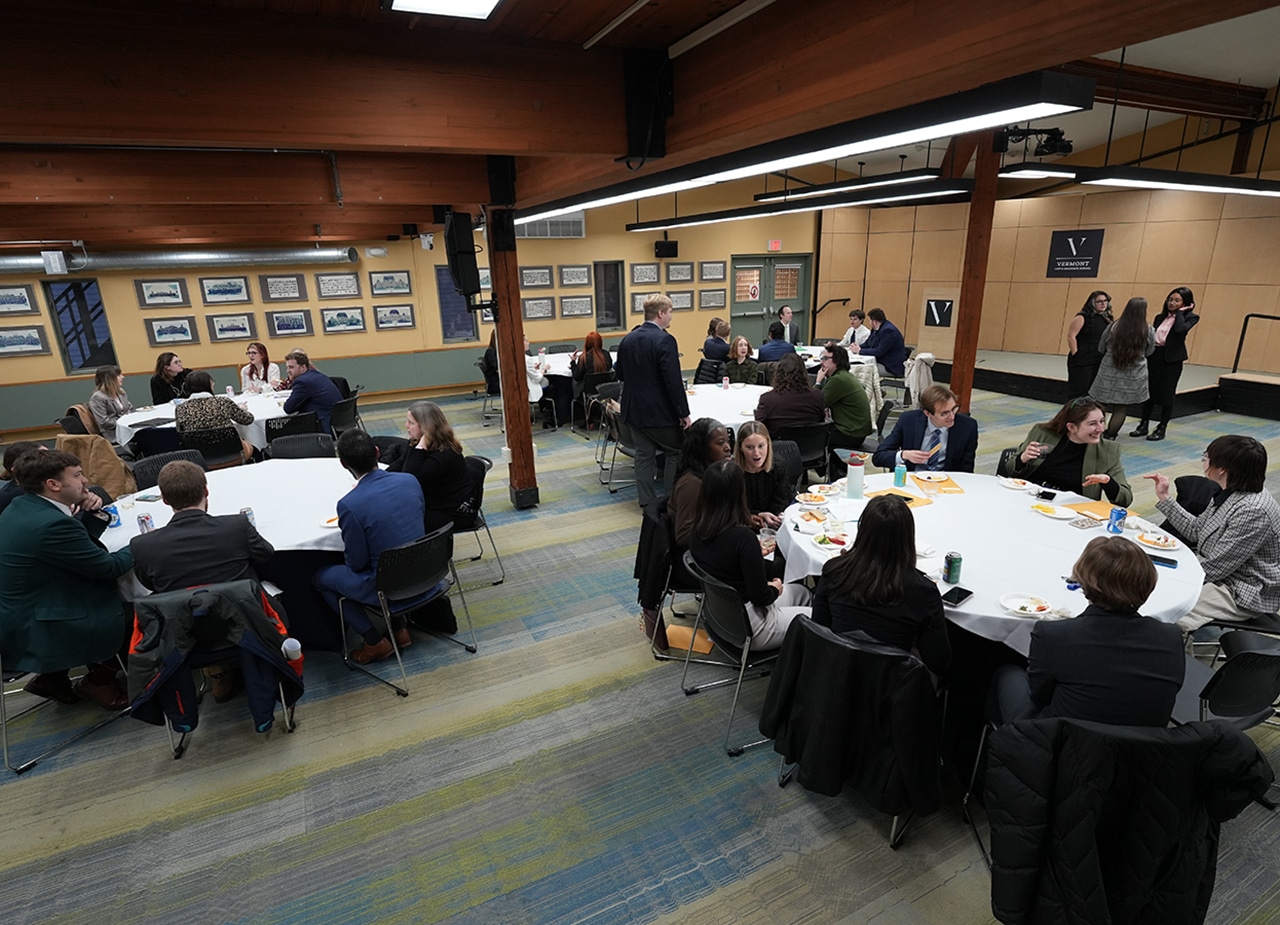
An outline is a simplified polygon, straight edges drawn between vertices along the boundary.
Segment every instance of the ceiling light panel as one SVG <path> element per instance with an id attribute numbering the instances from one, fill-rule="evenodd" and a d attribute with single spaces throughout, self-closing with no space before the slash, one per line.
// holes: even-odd
<path id="1" fill-rule="evenodd" d="M 501 0 L 390 0 L 390 9 L 401 12 L 483 20 L 488 18 Z"/>

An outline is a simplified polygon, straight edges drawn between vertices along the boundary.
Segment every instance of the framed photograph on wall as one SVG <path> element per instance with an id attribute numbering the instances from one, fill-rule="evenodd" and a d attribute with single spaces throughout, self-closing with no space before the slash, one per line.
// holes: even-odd
<path id="1" fill-rule="evenodd" d="M 412 295 L 409 271 L 369 271 L 370 287 L 372 296 Z"/>
<path id="2" fill-rule="evenodd" d="M 177 307 L 191 306 L 190 299 L 185 280 L 181 278 L 167 279 L 135 280 L 134 285 L 140 307 L 146 308 L 172 306 Z"/>
<path id="3" fill-rule="evenodd" d="M 312 326 L 311 313 L 309 309 L 299 309 L 294 310 L 266 312 L 269 337 L 283 337 L 309 335 L 314 333 Z"/>
<path id="4" fill-rule="evenodd" d="M 536 298 L 522 298 L 522 312 L 525 320 L 551 320 L 555 318 L 555 299 L 551 297 L 540 297 Z"/>
<path id="5" fill-rule="evenodd" d="M 38 355 L 51 353 L 43 326 L 28 326 L 24 327 L 0 328 L 0 357 Z"/>
<path id="6" fill-rule="evenodd" d="M 554 284 L 551 266 L 531 266 L 527 267 L 522 266 L 519 269 L 521 289 L 552 288 Z"/>
<path id="7" fill-rule="evenodd" d="M 366 330 L 363 306 L 338 308 L 326 308 L 320 309 L 322 324 L 322 329 L 325 334 L 339 334 L 363 332 Z"/>
<path id="8" fill-rule="evenodd" d="M 632 301 L 631 314 L 642 314 L 644 310 L 644 302 L 650 297 L 659 293 L 652 291 L 647 291 L 643 292 L 632 292 Z"/>
<path id="9" fill-rule="evenodd" d="M 8 316 L 30 314 L 38 314 L 40 310 L 36 301 L 33 286 L 24 284 L 2 284 L 0 288 L 0 316 Z"/>
<path id="10" fill-rule="evenodd" d="M 393 305 L 374 305 L 375 319 L 375 326 L 377 330 L 388 330 L 401 328 L 410 329 L 416 326 L 413 304 L 397 304 Z"/>
<path id="11" fill-rule="evenodd" d="M 632 263 L 630 267 L 631 271 L 631 285 L 637 285 L 655 284 L 660 282 L 659 263 Z"/>
<path id="12" fill-rule="evenodd" d="M 480 316 L 480 320 L 484 323 L 494 323 L 495 321 L 491 305 L 487 304 L 481 309 Z"/>
<path id="13" fill-rule="evenodd" d="M 592 265 L 562 265 L 558 267 L 560 286 L 564 288 L 581 287 L 587 287 L 592 285 Z"/>
<path id="14" fill-rule="evenodd" d="M 315 273 L 317 296 L 320 300 L 335 299 L 346 299 L 359 298 L 361 294 L 361 287 L 358 274 L 354 272 L 339 272 L 337 273 Z"/>
<path id="15" fill-rule="evenodd" d="M 726 307 L 727 289 L 704 289 L 699 291 L 699 310 L 714 309 L 722 309 Z"/>
<path id="16" fill-rule="evenodd" d="M 492 282 L 490 268 L 486 267 L 478 267 L 479 283 L 482 291 L 491 291 L 492 287 Z"/>
<path id="17" fill-rule="evenodd" d="M 560 296 L 561 307 L 560 312 L 562 318 L 579 317 L 591 317 L 593 313 L 593 297 L 589 295 L 579 296 Z"/>
<path id="18" fill-rule="evenodd" d="M 192 316 L 184 317 L 146 318 L 144 322 L 146 326 L 149 344 L 153 347 L 199 343 L 199 335 L 196 318 Z"/>
<path id="19" fill-rule="evenodd" d="M 307 299 L 307 290 L 305 276 L 301 274 L 264 274 L 259 276 L 260 289 L 262 301 L 267 302 L 299 301 Z"/>
<path id="20" fill-rule="evenodd" d="M 666 264 L 666 279 L 668 284 L 679 282 L 693 282 L 694 263 L 690 262 L 670 262 Z"/>
<path id="21" fill-rule="evenodd" d="M 726 261 L 704 261 L 698 263 L 699 271 L 699 281 L 705 282 L 722 281 L 726 279 Z"/>
<path id="22" fill-rule="evenodd" d="M 248 303 L 252 301 L 248 278 L 244 276 L 230 276 L 226 277 L 203 277 L 199 279 L 204 304 Z"/>
<path id="23" fill-rule="evenodd" d="M 673 311 L 691 311 L 694 307 L 694 294 L 692 290 L 684 290 L 682 291 L 669 291 L 665 294 L 671 300 Z"/>
<path id="24" fill-rule="evenodd" d="M 206 316 L 211 342 L 243 340 L 252 340 L 257 338 L 256 323 L 254 315 L 247 313 L 241 314 L 222 314 Z"/>

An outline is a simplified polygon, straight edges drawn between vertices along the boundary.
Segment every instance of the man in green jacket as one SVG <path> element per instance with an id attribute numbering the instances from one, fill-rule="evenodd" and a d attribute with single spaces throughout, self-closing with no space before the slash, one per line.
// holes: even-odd
<path id="1" fill-rule="evenodd" d="M 817 377 L 817 386 L 822 389 L 825 402 L 834 424 L 829 441 L 830 448 L 860 449 L 873 428 L 869 400 L 862 385 L 851 373 L 848 350 L 833 342 L 829 342 L 824 346 L 821 364 Z M 831 453 L 828 476 L 830 481 L 846 475 L 847 466 Z"/>
<path id="2" fill-rule="evenodd" d="M 97 540 L 108 525 L 109 515 L 97 509 L 102 502 L 90 492 L 78 458 L 61 450 L 28 454 L 16 463 L 15 477 L 25 493 L 14 499 L 0 516 L 0 648 L 6 668 L 38 673 L 26 687 L 31 693 L 73 704 L 80 694 L 110 709 L 123 709 L 128 702 L 116 679 L 114 657 L 126 642 L 128 623 L 115 581 L 133 567 L 129 548 L 109 553 Z M 90 671 L 73 690 L 66 669 L 88 664 Z M 83 522 L 75 518 L 82 506 L 96 513 Z"/>

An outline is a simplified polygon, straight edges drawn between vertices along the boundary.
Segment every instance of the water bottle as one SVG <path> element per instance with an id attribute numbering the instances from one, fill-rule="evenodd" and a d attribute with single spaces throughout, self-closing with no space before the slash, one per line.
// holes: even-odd
<path id="1" fill-rule="evenodd" d="M 904 463 L 900 462 L 895 465 L 893 486 L 900 488 L 905 487 L 906 483 L 906 477 L 907 471 Z"/>
<path id="2" fill-rule="evenodd" d="M 852 454 L 849 459 L 846 481 L 846 498 L 853 499 L 861 499 L 865 496 L 863 490 L 864 468 L 863 460 Z"/>
<path id="3" fill-rule="evenodd" d="M 228 385 L 225 390 L 227 397 L 234 397 L 235 393 L 234 386 Z"/>
<path id="4" fill-rule="evenodd" d="M 301 658 L 302 652 L 300 641 L 292 637 L 287 637 L 283 642 L 281 647 L 282 655 L 286 660 L 291 662 Z"/>

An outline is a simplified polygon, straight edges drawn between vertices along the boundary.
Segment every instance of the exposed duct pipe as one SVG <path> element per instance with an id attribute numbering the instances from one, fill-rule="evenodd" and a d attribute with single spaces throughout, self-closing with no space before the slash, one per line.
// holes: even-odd
<path id="1" fill-rule="evenodd" d="M 316 265 L 355 263 L 360 258 L 355 247 L 321 248 L 300 247 L 281 249 L 245 250 L 209 250 L 130 252 L 95 254 L 68 254 L 67 265 L 70 273 L 122 270 L 180 270 L 192 268 L 272 266 L 293 264 Z M 0 274 L 45 274 L 45 263 L 40 254 L 30 255 L 0 255 Z"/>

